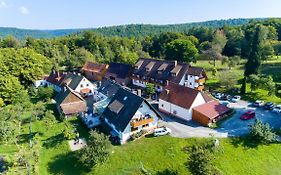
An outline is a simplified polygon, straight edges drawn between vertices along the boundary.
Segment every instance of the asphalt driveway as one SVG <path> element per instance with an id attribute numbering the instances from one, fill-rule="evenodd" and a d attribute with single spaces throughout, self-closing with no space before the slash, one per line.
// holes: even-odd
<path id="1" fill-rule="evenodd" d="M 254 119 L 249 120 L 245 121 L 240 120 L 240 116 L 246 111 L 251 109 L 256 111 L 256 117 L 262 121 L 270 124 L 271 127 L 277 128 L 281 128 L 281 114 L 277 114 L 271 111 L 265 110 L 261 108 L 254 108 L 249 106 L 248 102 L 244 101 L 240 101 L 237 103 L 229 103 L 229 107 L 233 108 L 237 111 L 233 116 L 227 119 L 220 124 L 218 128 L 214 129 L 208 128 L 209 127 L 204 127 L 195 122 L 191 121 L 188 122 L 162 113 L 163 119 L 159 123 L 160 126 L 166 126 L 172 130 L 172 136 L 181 138 L 194 137 L 208 137 L 213 136 L 222 138 L 223 137 L 236 137 L 244 135 L 249 133 L 249 125 L 253 123 Z"/>

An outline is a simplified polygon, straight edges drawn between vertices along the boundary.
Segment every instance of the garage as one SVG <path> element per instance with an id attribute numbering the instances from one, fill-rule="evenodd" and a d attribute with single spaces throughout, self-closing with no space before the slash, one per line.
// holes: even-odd
<path id="1" fill-rule="evenodd" d="M 192 116 L 192 120 L 197 122 L 205 126 L 210 126 L 210 124 L 214 123 L 223 118 L 230 110 L 231 109 L 221 104 L 217 101 L 214 100 L 205 104 L 200 105 L 194 108 L 193 109 Z"/>

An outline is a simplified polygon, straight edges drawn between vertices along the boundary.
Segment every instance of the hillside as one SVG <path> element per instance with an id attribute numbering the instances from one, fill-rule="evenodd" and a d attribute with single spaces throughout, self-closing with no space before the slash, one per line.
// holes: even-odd
<path id="1" fill-rule="evenodd" d="M 68 35 L 71 34 L 78 33 L 84 30 L 93 30 L 97 32 L 106 36 L 120 36 L 124 37 L 125 36 L 129 37 L 134 36 L 136 37 L 148 35 L 161 33 L 162 32 L 184 32 L 188 30 L 193 27 L 202 27 L 200 26 L 217 28 L 226 25 L 234 26 L 243 25 L 254 19 L 229 19 L 227 20 L 217 20 L 202 22 L 198 22 L 181 24 L 161 25 L 139 24 L 122 25 L 118 26 L 105 27 L 93 29 L 70 29 L 48 30 L 38 30 L 24 29 L 12 28 L 0 27 L 0 38 L 8 35 L 12 35 L 19 39 L 23 39 L 29 36 L 35 38 L 50 38 Z M 260 18 L 255 20 L 261 20 Z"/>

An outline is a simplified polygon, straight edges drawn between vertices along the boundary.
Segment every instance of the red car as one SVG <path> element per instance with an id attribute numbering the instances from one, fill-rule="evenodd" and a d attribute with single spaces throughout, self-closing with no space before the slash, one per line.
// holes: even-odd
<path id="1" fill-rule="evenodd" d="M 255 117 L 255 112 L 251 110 L 248 111 L 241 116 L 240 119 L 243 120 L 247 120 L 251 119 Z"/>

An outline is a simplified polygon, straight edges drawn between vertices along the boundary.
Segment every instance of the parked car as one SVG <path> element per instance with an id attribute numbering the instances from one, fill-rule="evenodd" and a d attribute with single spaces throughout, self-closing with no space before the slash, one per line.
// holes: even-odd
<path id="1" fill-rule="evenodd" d="M 268 102 L 264 105 L 264 109 L 268 110 L 272 110 L 274 108 L 274 104 L 272 102 Z"/>
<path id="2" fill-rule="evenodd" d="M 235 102 L 235 103 L 239 101 L 241 98 L 242 97 L 238 95 L 234 95 L 236 96 L 232 97 L 231 102 Z"/>
<path id="3" fill-rule="evenodd" d="M 215 96 L 216 99 L 221 99 L 224 94 L 220 93 L 216 93 Z"/>
<path id="4" fill-rule="evenodd" d="M 281 105 L 276 105 L 273 109 L 272 111 L 274 112 L 281 113 Z"/>
<path id="5" fill-rule="evenodd" d="M 264 104 L 264 102 L 260 100 L 258 100 L 254 102 L 253 105 L 255 107 L 262 107 Z"/>
<path id="6" fill-rule="evenodd" d="M 171 130 L 169 128 L 165 127 L 162 127 L 155 129 L 153 134 L 154 134 L 155 137 L 160 136 L 171 134 Z"/>
<path id="7" fill-rule="evenodd" d="M 251 119 L 255 117 L 255 111 L 251 110 L 248 111 L 243 114 L 242 115 L 240 118 L 242 120 L 247 120 Z"/>
<path id="8" fill-rule="evenodd" d="M 228 101 L 229 101 L 233 98 L 232 97 L 231 95 L 223 95 L 221 98 L 221 100 Z"/>

